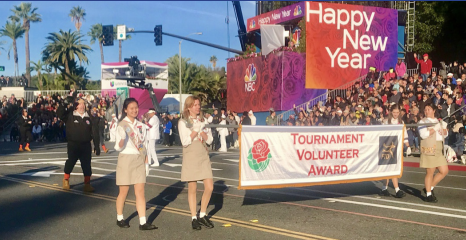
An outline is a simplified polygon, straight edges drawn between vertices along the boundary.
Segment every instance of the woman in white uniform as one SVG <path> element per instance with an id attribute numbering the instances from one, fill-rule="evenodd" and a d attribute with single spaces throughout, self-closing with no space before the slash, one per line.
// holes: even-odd
<path id="1" fill-rule="evenodd" d="M 146 213 L 146 205 L 144 189 L 146 180 L 146 169 L 145 164 L 148 162 L 146 146 L 145 147 L 147 130 L 145 125 L 137 120 L 138 112 L 138 102 L 133 98 L 127 98 L 124 102 L 122 115 L 117 130 L 115 150 L 120 152 L 118 156 L 118 161 L 116 171 L 116 183 L 119 187 L 119 194 L 116 201 L 117 219 L 117 225 L 122 228 L 130 228 L 129 224 L 124 220 L 123 211 L 125 202 L 130 186 L 133 184 L 136 198 L 136 206 L 140 221 L 139 230 L 152 230 L 158 227 L 146 222 L 145 211 Z"/>
<path id="2" fill-rule="evenodd" d="M 426 194 L 426 202 L 434 202 L 434 203 L 438 201 L 433 191 L 434 187 L 448 174 L 448 165 L 443 152 L 445 138 L 448 134 L 446 123 L 435 118 L 435 108 L 430 104 L 425 106 L 424 112 L 426 117 L 420 120 L 419 123 L 433 123 L 436 125 L 422 126 L 418 127 L 421 140 L 421 147 L 420 168 L 426 168 L 425 185 L 424 191 Z M 438 173 L 434 175 L 436 169 L 438 169 Z"/>
<path id="3" fill-rule="evenodd" d="M 208 148 L 205 144 L 211 144 L 213 140 L 212 133 L 205 128 L 206 121 L 200 110 L 200 100 L 198 97 L 190 96 L 185 101 L 182 117 L 179 122 L 178 126 L 181 142 L 183 146 L 183 154 L 181 176 L 181 181 L 188 182 L 188 202 L 192 218 L 192 228 L 196 230 L 200 230 L 202 225 L 208 228 L 213 228 L 214 226 L 210 220 L 206 216 L 206 212 L 213 190 L 213 177 Z M 196 198 L 197 190 L 197 182 L 202 180 L 204 184 L 204 192 L 201 201 L 201 207 L 199 217 L 197 217 L 197 202 Z"/>

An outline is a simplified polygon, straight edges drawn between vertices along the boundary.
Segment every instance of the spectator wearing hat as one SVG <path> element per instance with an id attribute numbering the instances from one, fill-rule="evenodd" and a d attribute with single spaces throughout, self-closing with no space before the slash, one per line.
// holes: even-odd
<path id="1" fill-rule="evenodd" d="M 0 86 L 2 87 L 6 86 L 6 80 L 2 74 L 0 77 Z"/>
<path id="2" fill-rule="evenodd" d="M 389 100 L 390 104 L 391 103 L 393 102 L 397 104 L 400 103 L 401 98 L 402 96 L 400 92 L 398 92 L 398 89 L 394 88 L 392 90 L 392 95 Z"/>
<path id="3" fill-rule="evenodd" d="M 266 119 L 266 125 L 273 126 L 277 126 L 278 124 L 278 118 L 276 117 L 276 113 L 274 109 L 275 108 L 270 108 L 269 110 L 270 114 Z"/>
<path id="4" fill-rule="evenodd" d="M 428 55 L 426 52 L 423 56 L 423 60 L 419 60 L 416 53 L 414 53 L 414 58 L 416 62 L 420 65 L 421 69 L 420 74 L 421 72 L 422 80 L 425 82 L 430 74 L 432 69 L 432 62 L 429 58 L 428 60 Z"/>

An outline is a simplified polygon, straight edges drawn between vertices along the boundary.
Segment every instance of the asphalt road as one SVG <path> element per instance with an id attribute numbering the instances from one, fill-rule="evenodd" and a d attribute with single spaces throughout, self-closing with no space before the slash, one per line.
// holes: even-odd
<path id="1" fill-rule="evenodd" d="M 215 186 L 208 212 L 215 225 L 214 229 L 191 230 L 191 221 L 187 200 L 187 186 L 179 181 L 181 168 L 181 148 L 156 146 L 161 166 L 152 168 L 146 184 L 147 218 L 160 228 L 153 231 L 139 231 L 134 194 L 130 191 L 124 213 L 125 218 L 129 219 L 131 227 L 123 230 L 116 226 L 115 200 L 119 191 L 115 184 L 116 152 L 94 156 L 92 161 L 93 173 L 92 184 L 97 192 L 85 195 L 82 190 L 83 179 L 79 163 L 75 168 L 71 177 L 72 191 L 62 191 L 63 168 L 66 158 L 66 143 L 33 143 L 31 147 L 34 151 L 18 153 L 16 144 L 0 142 L 0 239 L 198 239 L 414 239 L 466 239 L 466 172 L 453 171 L 434 189 L 439 203 L 425 203 L 422 191 L 424 179 L 424 170 L 405 166 L 400 188 L 408 193 L 406 198 L 378 197 L 381 182 L 369 182 L 296 188 L 253 190 L 238 190 L 238 149 L 225 153 L 211 152 Z M 392 195 L 395 189 L 390 188 Z"/>

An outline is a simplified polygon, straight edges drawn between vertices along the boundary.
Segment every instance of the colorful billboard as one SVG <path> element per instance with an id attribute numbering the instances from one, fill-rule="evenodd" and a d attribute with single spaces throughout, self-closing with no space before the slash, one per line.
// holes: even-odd
<path id="1" fill-rule="evenodd" d="M 303 17 L 304 15 L 304 10 L 305 2 L 301 2 L 288 6 L 272 11 L 247 19 L 247 32 L 248 32 L 260 29 L 260 25 L 272 24 L 276 24 Z"/>
<path id="2" fill-rule="evenodd" d="M 301 54 L 293 52 L 277 52 L 268 55 L 236 61 L 232 61 L 227 64 L 227 71 L 228 75 L 227 86 L 227 105 L 230 110 L 240 112 L 252 110 L 255 111 L 267 111 L 272 107 L 277 111 L 292 109 L 294 103 L 297 105 L 310 100 L 326 92 L 326 90 L 314 89 L 305 89 L 305 54 Z"/>
<path id="3" fill-rule="evenodd" d="M 370 66 L 383 71 L 395 66 L 397 61 L 398 21 L 397 10 L 393 9 L 343 4 L 336 4 L 308 1 L 305 6 L 306 30 L 306 88 L 321 89 L 334 89 L 367 73 Z"/>

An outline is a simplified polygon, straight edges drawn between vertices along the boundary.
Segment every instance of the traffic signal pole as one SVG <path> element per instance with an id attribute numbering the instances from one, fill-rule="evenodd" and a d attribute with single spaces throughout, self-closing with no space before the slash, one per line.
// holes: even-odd
<path id="1" fill-rule="evenodd" d="M 214 44 L 186 37 L 173 34 L 164 32 L 162 32 L 162 35 L 164 35 L 172 37 L 181 39 L 192 42 L 204 45 L 222 50 L 226 51 L 231 52 L 242 55 L 243 53 L 244 52 L 235 49 L 229 48 Z M 128 31 L 128 33 L 156 33 L 153 31 L 146 31 L 140 30 L 142 31 Z"/>

